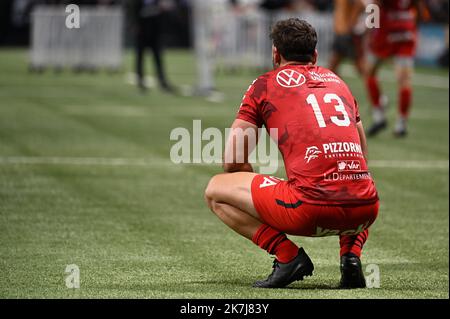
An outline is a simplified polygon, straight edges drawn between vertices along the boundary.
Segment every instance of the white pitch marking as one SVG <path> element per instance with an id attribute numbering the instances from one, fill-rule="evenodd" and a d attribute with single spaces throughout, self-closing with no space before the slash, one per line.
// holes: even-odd
<path id="1" fill-rule="evenodd" d="M 406 160 L 405 161 L 401 160 L 369 160 L 368 164 L 369 168 L 373 167 L 380 168 L 391 168 L 414 169 L 449 169 L 449 161 L 441 160 L 426 160 L 422 161 L 418 160 L 414 161 Z"/>
<path id="2" fill-rule="evenodd" d="M 64 108 L 64 112 L 71 115 L 93 115 L 112 116 L 116 116 L 123 117 L 121 116 L 130 117 L 136 117 L 149 116 L 152 114 L 147 110 L 142 108 L 138 108 L 125 106 L 113 106 L 105 107 L 97 106 L 92 108 L 78 107 L 80 108 L 74 107 L 68 107 Z"/>
<path id="3" fill-rule="evenodd" d="M 147 158 L 117 158 L 95 157 L 42 157 L 4 156 L 0 156 L 0 164 L 5 165 L 11 164 L 14 165 L 37 165 L 41 164 L 50 165 L 66 165 L 117 166 L 171 166 L 194 165 L 201 165 L 208 166 L 212 164 L 177 164 L 173 163 L 169 160 L 163 160 L 149 157 Z M 449 169 L 449 161 L 443 160 L 418 160 L 414 161 L 402 160 L 369 160 L 369 168 L 384 168 L 407 169 Z M 257 164 L 254 166 L 262 166 Z"/>
<path id="4" fill-rule="evenodd" d="M 137 85 L 137 74 L 133 73 L 127 73 L 125 78 L 125 82 L 128 84 L 133 85 Z M 144 79 L 145 85 L 149 88 L 156 88 L 157 84 L 157 82 L 155 78 L 151 76 L 146 76 Z"/>
<path id="5" fill-rule="evenodd" d="M 37 165 L 42 164 L 47 165 L 84 165 L 93 166 L 97 165 L 102 166 L 152 166 L 155 162 L 150 159 L 140 158 L 115 158 L 93 157 L 17 157 L 14 156 L 10 157 L 0 157 L 0 164 L 12 164 Z M 160 163 L 163 161 L 157 161 Z"/>

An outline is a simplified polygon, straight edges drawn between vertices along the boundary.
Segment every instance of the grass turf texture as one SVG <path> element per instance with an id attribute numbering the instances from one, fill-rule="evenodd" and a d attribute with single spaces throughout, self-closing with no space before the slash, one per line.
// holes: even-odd
<path id="1" fill-rule="evenodd" d="M 171 144 L 169 133 L 175 127 L 192 128 L 192 119 L 201 119 L 203 128 L 211 126 L 224 128 L 230 125 L 244 92 L 257 74 L 219 74 L 216 85 L 228 96 L 223 103 L 212 104 L 199 98 L 186 98 L 167 95 L 155 89 L 144 96 L 124 81 L 124 74 L 100 73 L 96 75 L 48 72 L 39 75 L 27 73 L 27 53 L 22 50 L 1 50 L 0 57 L 0 157 L 3 161 L 0 166 L 0 297 L 7 298 L 123 298 L 448 298 L 448 167 L 406 168 L 371 168 L 381 196 L 380 216 L 373 227 L 363 255 L 363 265 L 374 263 L 380 267 L 381 289 L 336 290 L 339 278 L 338 238 L 292 238 L 306 249 L 316 266 L 314 276 L 293 284 L 288 289 L 262 290 L 250 288 L 253 281 L 268 276 L 272 260 L 266 253 L 230 230 L 209 212 L 203 201 L 203 190 L 209 178 L 220 171 L 221 167 L 167 164 Z M 448 89 L 415 86 L 409 138 L 396 141 L 388 131 L 369 141 L 370 159 L 416 161 L 422 163 L 448 160 Z M 6 158 L 17 157 L 74 157 L 145 158 L 154 164 L 139 166 L 4 163 Z M 167 57 L 168 72 L 175 85 L 195 83 L 193 58 L 189 52 L 171 51 Z M 81 269 L 81 289 L 67 289 L 65 285 L 65 266 L 76 263 Z M 359 101 L 363 120 L 370 122 L 362 81 L 349 77 L 348 82 Z M 396 86 L 391 82 L 381 83 L 393 103 L 388 113 L 392 125 L 396 112 Z M 420 70 L 426 74 L 448 76 L 440 71 Z M 132 64 L 131 56 L 127 56 L 127 70 Z"/>

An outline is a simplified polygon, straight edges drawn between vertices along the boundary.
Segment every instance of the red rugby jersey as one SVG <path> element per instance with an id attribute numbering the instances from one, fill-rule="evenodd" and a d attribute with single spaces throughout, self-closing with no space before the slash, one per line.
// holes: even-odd
<path id="1" fill-rule="evenodd" d="M 237 115 L 237 119 L 242 119 L 260 127 L 265 126 L 267 130 L 278 128 L 277 140 L 279 149 L 282 154 L 288 179 L 298 192 L 299 198 L 307 203 L 331 205 L 352 204 L 358 205 L 375 202 L 378 198 L 375 186 L 363 156 L 356 124 L 360 120 L 357 104 L 346 84 L 330 70 L 318 66 L 294 64 L 290 64 L 260 76 L 250 87 L 246 93 Z"/>
<path id="2" fill-rule="evenodd" d="M 399 32 L 416 31 L 416 19 L 415 2 L 412 0 L 381 0 L 380 15 L 380 28 L 386 32 Z"/>

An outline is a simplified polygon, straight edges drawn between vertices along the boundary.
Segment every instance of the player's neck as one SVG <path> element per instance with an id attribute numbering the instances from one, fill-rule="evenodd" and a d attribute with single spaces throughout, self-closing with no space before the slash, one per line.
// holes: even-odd
<path id="1" fill-rule="evenodd" d="M 311 62 L 307 62 L 291 61 L 281 61 L 279 67 L 283 67 L 289 65 L 298 65 L 311 66 L 315 64 Z"/>

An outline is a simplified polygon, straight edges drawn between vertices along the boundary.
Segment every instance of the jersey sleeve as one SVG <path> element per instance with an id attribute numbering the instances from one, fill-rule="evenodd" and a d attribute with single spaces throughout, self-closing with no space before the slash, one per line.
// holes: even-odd
<path id="1" fill-rule="evenodd" d="M 258 127 L 262 127 L 264 123 L 261 113 L 261 106 L 264 102 L 266 93 L 266 81 L 260 78 L 254 81 L 245 94 L 236 117 L 236 119 L 240 119 L 246 121 L 255 125 Z"/>

